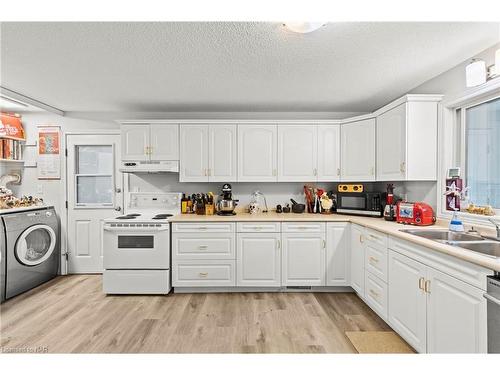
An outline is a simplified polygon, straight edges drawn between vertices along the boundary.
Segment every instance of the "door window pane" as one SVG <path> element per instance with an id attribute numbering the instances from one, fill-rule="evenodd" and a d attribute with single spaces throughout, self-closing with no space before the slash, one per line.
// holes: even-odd
<path id="1" fill-rule="evenodd" d="M 76 146 L 77 162 L 76 174 L 106 174 L 111 175 L 113 168 L 113 151 L 111 145 L 89 145 L 87 146 Z"/>
<path id="2" fill-rule="evenodd" d="M 76 176 L 77 190 L 77 204 L 113 204 L 113 195 L 112 176 Z"/>
<path id="3" fill-rule="evenodd" d="M 466 109 L 466 183 L 470 190 L 470 198 L 473 203 L 479 205 L 490 205 L 495 208 L 500 208 L 500 98 Z"/>

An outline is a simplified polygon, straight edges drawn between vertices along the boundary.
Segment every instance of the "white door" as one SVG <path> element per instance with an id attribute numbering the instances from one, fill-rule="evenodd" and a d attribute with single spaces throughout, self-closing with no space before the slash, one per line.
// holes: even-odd
<path id="1" fill-rule="evenodd" d="M 98 134 L 94 135 L 67 135 L 67 155 L 68 213 L 67 237 L 68 245 L 68 262 L 69 273 L 101 273 L 103 268 L 102 249 L 102 219 L 118 216 L 122 210 L 123 200 L 122 194 L 123 184 L 122 174 L 118 172 L 117 156 L 120 152 L 120 135 Z"/>
<path id="2" fill-rule="evenodd" d="M 173 160 L 179 160 L 179 124 L 150 124 L 150 156 L 152 161 Z"/>
<path id="3" fill-rule="evenodd" d="M 326 242 L 324 233 L 282 233 L 283 250 L 282 275 L 282 285 L 287 286 L 325 286 L 325 281 L 326 270 L 325 263 L 325 252 Z"/>
<path id="4" fill-rule="evenodd" d="M 280 233 L 238 233 L 237 238 L 237 267 L 236 271 L 237 279 L 237 286 L 266 287 L 277 287 L 281 286 L 281 264 Z"/>
<path id="5" fill-rule="evenodd" d="M 375 145 L 376 141 L 375 136 L 375 119 L 367 119 L 341 125 L 341 181 L 354 181 L 358 182 L 365 181 L 375 181 Z"/>
<path id="6" fill-rule="evenodd" d="M 376 121 L 377 139 L 377 180 L 384 181 L 393 181 L 404 180 L 406 177 L 406 119 L 406 102 L 377 117 Z"/>
<path id="7" fill-rule="evenodd" d="M 208 125 L 204 124 L 196 125 L 190 125 L 180 124 L 180 182 L 208 182 Z"/>
<path id="8" fill-rule="evenodd" d="M 350 273 L 349 230 L 348 223 L 327 223 L 326 241 L 327 245 L 326 252 L 326 286 L 350 286 L 350 281 L 349 275 Z"/>
<path id="9" fill-rule="evenodd" d="M 150 127 L 146 124 L 128 124 L 126 125 L 121 125 L 121 144 L 122 148 L 121 157 L 122 161 L 136 161 L 149 160 L 150 134 Z"/>
<path id="10" fill-rule="evenodd" d="M 351 286 L 359 295 L 364 296 L 365 273 L 364 264 L 365 253 L 364 234 L 364 229 L 361 227 L 351 223 L 350 234 L 350 270 Z"/>
<path id="11" fill-rule="evenodd" d="M 316 181 L 317 177 L 317 126 L 313 124 L 299 125 L 287 125 L 278 125 L 278 181 L 296 181 L 300 182 L 309 181 Z"/>
<path id="12" fill-rule="evenodd" d="M 428 276 L 427 313 L 427 352 L 432 353 L 487 353 L 487 303 L 483 295 L 484 291 L 429 267 Z"/>
<path id="13" fill-rule="evenodd" d="M 237 181 L 237 124 L 209 124 L 209 164 L 208 168 L 209 181 L 214 182 L 230 182 Z"/>
<path id="14" fill-rule="evenodd" d="M 388 313 L 389 322 L 394 330 L 399 334 L 416 350 L 421 353 L 426 353 L 426 302 L 427 296 L 422 287 L 423 283 L 427 276 L 427 266 L 405 256 L 393 251 L 389 251 L 389 279 L 388 286 L 389 290 L 388 297 L 389 304 Z"/>
<path id="15" fill-rule="evenodd" d="M 277 125 L 271 124 L 249 124 L 245 125 L 238 125 L 238 181 L 243 182 L 260 182 L 277 181 Z"/>
<path id="16" fill-rule="evenodd" d="M 340 181 L 340 160 L 341 155 L 340 138 L 340 124 L 327 124 L 325 125 L 318 125 L 318 164 L 318 171 L 317 180 L 320 181 L 330 182 L 335 181 Z"/>

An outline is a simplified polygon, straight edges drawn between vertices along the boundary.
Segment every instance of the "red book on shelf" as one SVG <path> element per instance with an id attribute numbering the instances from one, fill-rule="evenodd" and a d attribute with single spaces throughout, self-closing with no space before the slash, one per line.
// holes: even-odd
<path id="1" fill-rule="evenodd" d="M 12 114 L 4 112 L 0 112 L 0 138 L 2 137 L 20 140 L 25 140 L 25 133 L 20 118 Z"/>

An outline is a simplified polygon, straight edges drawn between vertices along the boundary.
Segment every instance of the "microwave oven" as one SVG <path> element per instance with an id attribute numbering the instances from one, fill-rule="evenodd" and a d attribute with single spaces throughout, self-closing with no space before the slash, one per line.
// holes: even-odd
<path id="1" fill-rule="evenodd" d="M 385 204 L 385 193 L 375 192 L 363 192 L 359 193 L 349 192 L 345 193 L 339 192 L 337 195 L 337 213 L 344 214 L 379 217 L 383 217 L 383 211 Z"/>

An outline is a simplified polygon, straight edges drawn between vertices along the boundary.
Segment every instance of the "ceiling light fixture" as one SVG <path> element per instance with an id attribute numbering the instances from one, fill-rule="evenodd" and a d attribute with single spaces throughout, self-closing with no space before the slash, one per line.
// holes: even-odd
<path id="1" fill-rule="evenodd" d="M 470 63 L 466 67 L 466 87 L 473 87 L 478 86 L 492 79 L 500 77 L 500 49 L 495 52 L 495 61 L 493 65 L 487 66 L 485 61 L 481 59 L 472 59 Z"/>
<path id="2" fill-rule="evenodd" d="M 289 30 L 296 33 L 301 33 L 303 34 L 312 32 L 326 25 L 326 23 L 324 22 L 287 22 L 282 25 L 285 27 Z"/>

